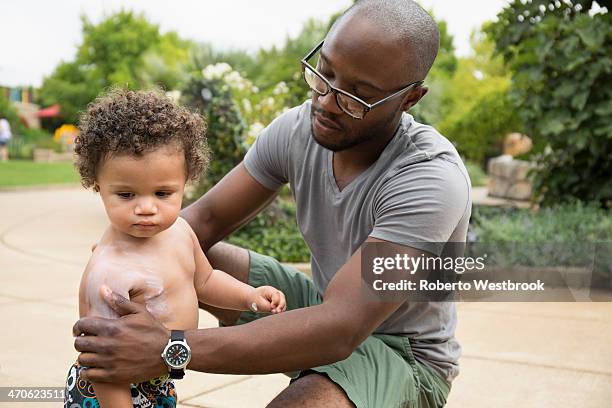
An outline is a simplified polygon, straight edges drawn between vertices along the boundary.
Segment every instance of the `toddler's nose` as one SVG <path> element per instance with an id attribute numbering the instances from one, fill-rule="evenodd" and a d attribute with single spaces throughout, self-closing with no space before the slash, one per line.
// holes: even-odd
<path id="1" fill-rule="evenodd" d="M 144 198 L 140 200 L 139 200 L 136 206 L 135 210 L 135 214 L 138 215 L 154 215 L 157 213 L 157 209 L 153 199 Z"/>

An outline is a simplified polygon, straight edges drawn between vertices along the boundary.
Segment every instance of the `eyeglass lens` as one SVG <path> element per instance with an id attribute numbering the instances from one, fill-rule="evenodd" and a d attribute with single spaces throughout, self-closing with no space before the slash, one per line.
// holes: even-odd
<path id="1" fill-rule="evenodd" d="M 365 113 L 365 108 L 361 103 L 351 98 L 344 94 L 336 92 L 336 99 L 340 108 L 348 114 L 356 118 L 362 118 Z M 331 90 L 328 86 L 313 70 L 305 66 L 304 73 L 305 80 L 311 89 L 320 95 L 325 95 Z"/>

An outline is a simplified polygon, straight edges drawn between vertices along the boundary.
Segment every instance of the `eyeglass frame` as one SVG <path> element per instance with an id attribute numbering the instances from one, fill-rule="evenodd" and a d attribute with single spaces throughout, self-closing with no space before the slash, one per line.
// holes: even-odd
<path id="1" fill-rule="evenodd" d="M 335 93 L 336 103 L 341 110 L 352 118 L 360 120 L 364 119 L 367 113 L 376 107 L 400 95 L 413 87 L 422 85 L 424 81 L 421 80 L 413 82 L 392 94 L 372 104 L 367 103 L 360 98 L 332 85 L 328 79 L 326 78 L 311 65 L 308 60 L 313 57 L 315 53 L 321 49 L 324 43 L 325 39 L 324 39 L 308 53 L 305 57 L 301 59 L 302 76 L 309 88 L 320 96 L 325 96 L 331 92 Z M 338 94 L 342 94 L 360 103 L 364 108 L 364 112 L 362 117 L 357 117 L 345 110 L 338 101 Z M 306 79 L 305 74 L 306 68 L 311 69 L 313 73 L 319 77 L 327 85 L 328 89 L 326 93 L 320 93 L 316 90 L 312 88 Z"/>

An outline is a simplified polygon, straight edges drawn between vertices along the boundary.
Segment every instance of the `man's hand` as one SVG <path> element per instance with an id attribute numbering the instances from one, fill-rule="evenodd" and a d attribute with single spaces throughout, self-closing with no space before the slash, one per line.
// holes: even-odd
<path id="1" fill-rule="evenodd" d="M 271 286 L 261 286 L 253 290 L 251 295 L 248 300 L 248 305 L 249 309 L 255 312 L 269 312 L 273 314 L 284 312 L 286 308 L 286 304 L 285 295 L 279 290 Z"/>
<path id="2" fill-rule="evenodd" d="M 108 319 L 96 317 L 85 317 L 78 320 L 73 327 L 73 334 L 76 338 L 74 345 L 75 349 L 81 353 L 78 358 L 78 363 L 89 368 L 83 371 L 82 377 L 87 380 L 95 382 L 113 382 L 136 383 L 148 380 L 167 373 L 167 368 L 161 358 L 161 354 L 170 337 L 170 331 L 166 328 L 148 312 L 144 306 L 130 301 L 106 288 L 104 292 L 104 299 L 121 317 L 117 319 Z"/>

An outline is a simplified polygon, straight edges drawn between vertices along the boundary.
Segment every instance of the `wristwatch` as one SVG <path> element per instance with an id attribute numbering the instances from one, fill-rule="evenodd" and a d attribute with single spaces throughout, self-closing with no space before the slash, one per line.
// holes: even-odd
<path id="1" fill-rule="evenodd" d="M 171 330 L 171 336 L 161 355 L 162 359 L 168 367 L 171 380 L 172 379 L 182 379 L 185 373 L 185 369 L 191 358 L 191 350 L 187 343 L 184 335 L 184 331 L 180 330 Z"/>

